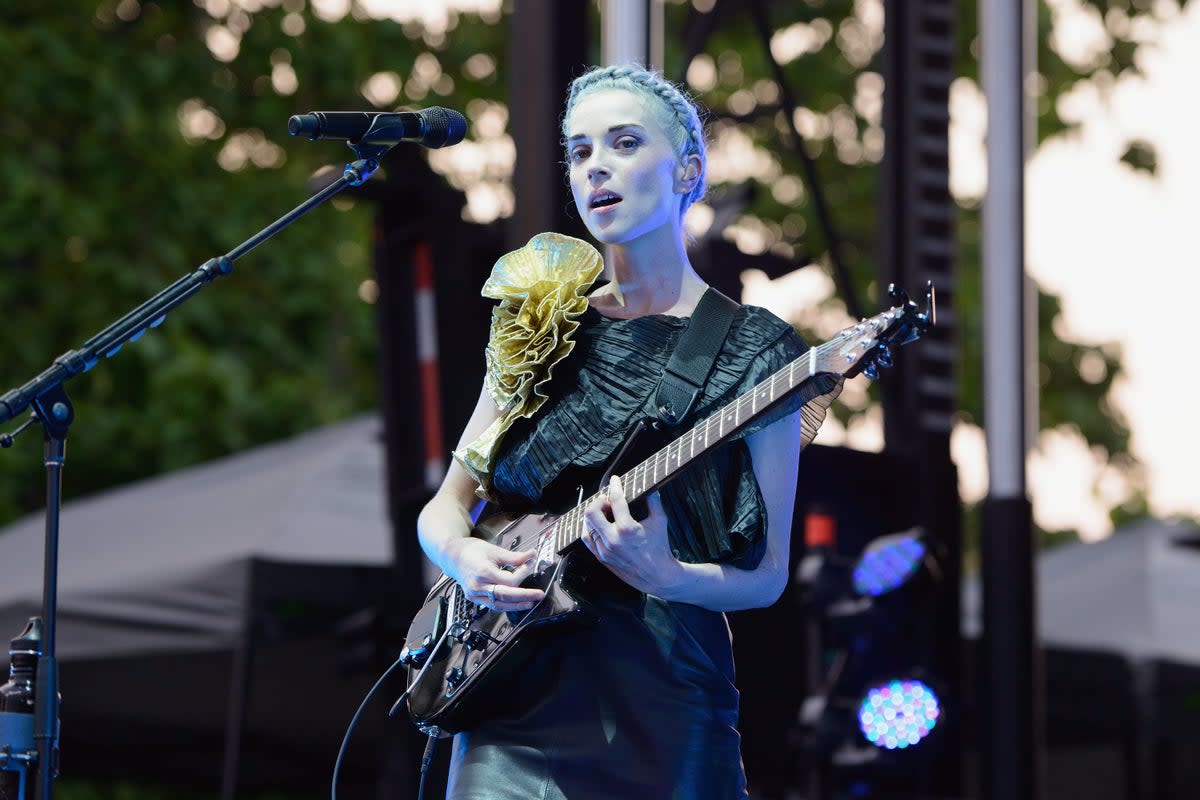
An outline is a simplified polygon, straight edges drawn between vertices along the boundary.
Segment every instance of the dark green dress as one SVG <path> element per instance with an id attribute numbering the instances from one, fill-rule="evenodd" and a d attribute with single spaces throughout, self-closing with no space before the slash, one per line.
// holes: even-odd
<path id="1" fill-rule="evenodd" d="M 504 713 L 455 738 L 448 797 L 457 800 L 583 800 L 590 798 L 721 800 L 747 797 L 737 726 L 738 702 L 729 629 L 724 614 L 639 593 L 617 593 L 596 599 L 601 609 L 600 622 L 551 641 L 507 689 Z M 581 485 L 589 495 L 637 420 L 646 418 L 660 375 L 689 319 L 658 314 L 620 321 L 588 309 L 582 316 L 573 352 L 554 368 L 549 399 L 534 417 L 515 422 L 499 448 L 491 488 L 505 510 L 565 510 L 575 505 Z M 766 512 L 743 438 L 719 446 L 691 464 L 661 490 L 673 552 L 684 562 L 718 561 L 753 570 L 765 550 Z M 703 393 L 688 419 L 672 433 L 638 438 L 620 465 L 626 469 L 803 353 L 806 347 L 790 326 L 762 308 L 741 306 Z M 741 435 L 760 430 L 804 405 L 805 442 L 814 435 L 839 385 L 822 378 L 755 422 Z"/>

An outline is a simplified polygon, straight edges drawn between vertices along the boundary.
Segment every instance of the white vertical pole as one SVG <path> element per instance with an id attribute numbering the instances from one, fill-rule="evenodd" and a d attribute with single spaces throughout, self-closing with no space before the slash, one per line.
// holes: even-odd
<path id="1" fill-rule="evenodd" d="M 649 34 L 649 10 L 650 0 L 605 0 L 602 7 L 601 50 L 604 65 L 631 63 L 647 65 L 650 57 Z"/>
<path id="2" fill-rule="evenodd" d="M 1036 317 L 1030 318 L 1028 296 L 1030 290 L 1025 273 L 1024 172 L 1032 124 L 1025 98 L 1025 84 L 1029 71 L 1024 20 L 1033 4 L 1026 0 L 980 0 L 980 72 L 987 103 L 987 142 L 988 184 L 982 210 L 983 320 L 983 373 L 990 496 L 1001 498 L 1025 497 L 1026 491 L 1025 462 L 1030 441 L 1030 423 L 1036 432 L 1036 361 L 1029 363 L 1029 357 L 1036 354 Z"/>
<path id="3" fill-rule="evenodd" d="M 661 66 L 663 47 L 662 0 L 604 0 L 601 10 L 601 55 L 604 65 L 634 63 L 646 66 Z M 605 246 L 605 265 L 612 264 L 611 248 Z M 652 59 L 655 55 L 660 63 L 652 65 Z M 609 271 L 607 277 L 614 278 Z M 620 290 L 618 286 L 617 291 L 620 298 Z"/>
<path id="4" fill-rule="evenodd" d="M 1024 171 L 1034 129 L 1025 94 L 1034 52 L 1034 0 L 979 0 L 980 72 L 988 110 L 987 152 L 988 185 L 982 213 L 984 422 L 988 454 L 989 491 L 982 507 L 981 550 L 984 628 L 982 641 L 980 782 L 983 800 L 1041 800 L 1044 796 L 1044 691 L 1037 628 L 1036 545 L 1025 471 L 1030 429 L 1036 429 L 1036 364 L 1028 356 L 1036 353 L 1037 318 L 1029 313 L 1030 287 L 1025 272 Z"/>

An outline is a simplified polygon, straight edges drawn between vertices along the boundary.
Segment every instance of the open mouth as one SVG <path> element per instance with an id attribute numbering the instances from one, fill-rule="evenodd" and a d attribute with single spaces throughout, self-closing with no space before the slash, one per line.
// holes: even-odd
<path id="1" fill-rule="evenodd" d="M 594 210 L 609 207 L 620 202 L 622 198 L 616 194 L 604 192 L 597 195 L 591 198 L 588 207 Z"/>

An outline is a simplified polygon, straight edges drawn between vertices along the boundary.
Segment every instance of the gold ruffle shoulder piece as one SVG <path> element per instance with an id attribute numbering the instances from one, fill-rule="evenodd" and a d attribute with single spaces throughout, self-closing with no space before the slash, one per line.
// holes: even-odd
<path id="1" fill-rule="evenodd" d="M 482 295 L 500 301 L 493 311 L 490 335 L 486 351 L 485 387 L 501 411 L 501 416 L 474 441 L 453 452 L 454 459 L 479 483 L 481 497 L 489 497 L 494 458 L 502 438 L 516 420 L 534 414 L 548 398 L 545 389 L 553 367 L 570 353 L 574 345 L 572 335 L 579 325 L 578 318 L 588 307 L 586 291 L 603 270 L 603 259 L 597 250 L 582 240 L 555 233 L 544 233 L 534 236 L 525 246 L 499 258 L 482 290 Z"/>

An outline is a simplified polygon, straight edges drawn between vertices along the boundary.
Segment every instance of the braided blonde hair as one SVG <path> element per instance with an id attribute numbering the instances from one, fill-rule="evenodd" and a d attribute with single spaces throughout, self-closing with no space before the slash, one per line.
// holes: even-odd
<path id="1" fill-rule="evenodd" d="M 659 73 L 636 65 L 627 64 L 593 68 L 571 81 L 561 127 L 564 143 L 568 135 L 567 122 L 578 101 L 591 93 L 607 89 L 620 89 L 649 100 L 648 107 L 662 128 L 682 163 L 692 156 L 699 157 L 700 168 L 695 187 L 682 199 L 680 212 L 681 218 L 689 207 L 704 196 L 706 189 L 707 150 L 699 107 L 685 91 L 666 79 Z"/>

